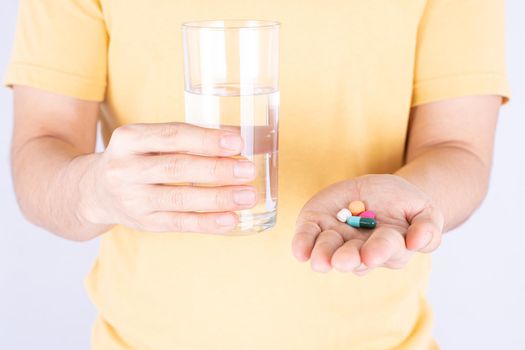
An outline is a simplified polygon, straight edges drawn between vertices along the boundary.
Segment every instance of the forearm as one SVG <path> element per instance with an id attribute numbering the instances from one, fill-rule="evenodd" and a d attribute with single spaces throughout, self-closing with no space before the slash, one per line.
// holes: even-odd
<path id="1" fill-rule="evenodd" d="M 84 202 L 82 196 L 89 189 L 83 188 L 81 192 L 82 186 L 91 186 L 83 181 L 87 172 L 100 155 L 96 154 L 83 154 L 70 144 L 56 137 L 47 136 L 36 138 L 13 150 L 12 157 L 13 176 L 17 198 L 22 211 L 30 221 L 64 238 L 77 241 L 89 240 L 108 230 L 110 226 L 90 223 L 80 215 L 80 203 Z"/>
<path id="2" fill-rule="evenodd" d="M 456 227 L 465 221 L 481 203 L 485 196 L 488 188 L 491 164 L 467 149 L 458 145 L 438 145 L 430 148 L 409 161 L 405 166 L 398 170 L 396 174 L 406 179 L 427 193 L 441 210 L 445 219 L 444 232 L 448 231 Z"/>

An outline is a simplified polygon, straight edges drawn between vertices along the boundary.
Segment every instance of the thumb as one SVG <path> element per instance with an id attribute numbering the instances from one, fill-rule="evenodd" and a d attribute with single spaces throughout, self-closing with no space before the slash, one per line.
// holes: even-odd
<path id="1" fill-rule="evenodd" d="M 406 246 L 408 250 L 417 251 L 425 253 L 428 253 L 433 251 L 440 245 L 444 223 L 444 218 L 440 211 L 436 208 L 432 206 L 428 206 L 414 216 L 410 221 L 410 225 L 405 238 L 406 242 Z"/>

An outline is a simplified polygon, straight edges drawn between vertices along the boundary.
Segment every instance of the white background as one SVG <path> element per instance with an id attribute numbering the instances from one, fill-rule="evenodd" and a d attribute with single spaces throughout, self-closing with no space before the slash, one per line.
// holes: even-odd
<path id="1" fill-rule="evenodd" d="M 430 289 L 430 297 L 436 318 L 435 335 L 443 349 L 525 349 L 525 215 L 525 2 L 518 0 L 508 0 L 507 5 L 507 58 L 509 78 L 513 95 L 511 103 L 503 108 L 498 131 L 491 188 L 486 201 L 468 223 L 446 236 L 444 245 L 434 254 L 434 266 Z M 91 325 L 96 313 L 88 300 L 83 288 L 83 279 L 95 259 L 98 242 L 74 243 L 57 238 L 26 222 L 18 210 L 11 184 L 9 165 L 9 148 L 12 119 L 11 92 L 3 87 L 0 92 L 0 350 L 38 350 L 88 349 Z M 9 56 L 15 27 L 16 1 L 0 0 L 0 75 L 4 73 Z"/>

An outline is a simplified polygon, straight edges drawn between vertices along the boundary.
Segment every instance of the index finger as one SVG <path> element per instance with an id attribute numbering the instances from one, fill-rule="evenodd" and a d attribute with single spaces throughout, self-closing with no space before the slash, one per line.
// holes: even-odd
<path id="1" fill-rule="evenodd" d="M 206 128 L 185 123 L 172 122 L 174 123 L 130 124 L 119 127 L 114 131 L 108 148 L 117 153 L 133 153 L 137 154 L 154 153 L 172 153 L 183 152 L 214 156 L 231 156 L 238 155 L 243 148 L 244 144 L 239 132 L 233 128 L 221 129 Z"/>

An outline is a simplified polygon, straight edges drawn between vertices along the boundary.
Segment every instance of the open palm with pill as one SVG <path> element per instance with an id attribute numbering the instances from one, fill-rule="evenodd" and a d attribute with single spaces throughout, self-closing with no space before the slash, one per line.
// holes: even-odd
<path id="1" fill-rule="evenodd" d="M 443 226 L 443 216 L 427 195 L 403 178 L 395 175 L 368 175 L 333 184 L 314 195 L 303 207 L 298 217 L 292 244 L 293 255 L 300 261 L 310 260 L 312 269 L 319 272 L 327 272 L 333 268 L 343 272 L 353 272 L 359 275 L 364 275 L 374 268 L 381 267 L 396 269 L 404 267 L 416 251 L 427 253 L 436 249 L 440 245 Z M 356 228 L 337 220 L 336 215 L 341 209 L 348 207 L 349 203 L 357 200 L 363 201 L 367 209 L 376 212 L 377 226 L 373 229 Z"/>

